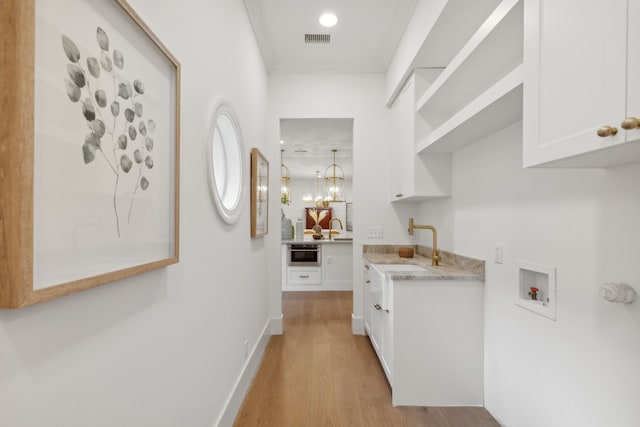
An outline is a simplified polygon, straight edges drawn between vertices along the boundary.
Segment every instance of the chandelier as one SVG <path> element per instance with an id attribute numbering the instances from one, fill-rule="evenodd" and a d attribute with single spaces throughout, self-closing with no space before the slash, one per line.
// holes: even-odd
<path id="1" fill-rule="evenodd" d="M 341 167 L 337 165 L 335 160 L 337 149 L 332 149 L 333 155 L 333 163 L 327 167 L 324 173 L 325 202 L 346 202 L 344 187 L 345 189 L 344 173 Z"/>

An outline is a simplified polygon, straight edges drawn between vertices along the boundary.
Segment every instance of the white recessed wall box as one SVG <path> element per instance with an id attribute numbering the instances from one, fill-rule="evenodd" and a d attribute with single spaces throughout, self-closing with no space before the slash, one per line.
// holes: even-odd
<path id="1" fill-rule="evenodd" d="M 518 271 L 518 286 L 516 304 L 521 307 L 550 319 L 556 320 L 556 268 L 552 266 L 541 265 L 523 261 L 517 261 Z"/>

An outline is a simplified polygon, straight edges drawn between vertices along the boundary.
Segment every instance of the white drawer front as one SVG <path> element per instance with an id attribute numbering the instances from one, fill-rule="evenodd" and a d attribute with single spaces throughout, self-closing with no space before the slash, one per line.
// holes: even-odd
<path id="1" fill-rule="evenodd" d="M 321 271 L 321 267 L 289 267 L 288 272 L 288 285 L 322 285 Z"/>

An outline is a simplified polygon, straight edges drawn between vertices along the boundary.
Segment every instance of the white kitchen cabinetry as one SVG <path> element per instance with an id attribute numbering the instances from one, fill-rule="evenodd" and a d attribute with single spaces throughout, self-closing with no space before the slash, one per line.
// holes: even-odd
<path id="1" fill-rule="evenodd" d="M 326 243 L 322 245 L 322 264 L 323 290 L 353 290 L 353 245 L 350 243 Z"/>
<path id="2" fill-rule="evenodd" d="M 321 245 L 321 260 L 320 265 L 313 265 L 293 266 L 287 264 L 287 244 L 283 244 L 281 253 L 282 259 L 282 291 L 330 291 L 353 290 L 353 246 L 351 242 L 323 241 L 315 244 Z"/>
<path id="3" fill-rule="evenodd" d="M 394 406 L 483 406 L 483 282 L 476 280 L 391 280 L 371 266 L 368 271 L 365 266 L 364 307 L 365 327 L 392 389 L 392 402 Z M 390 286 L 392 301 L 386 310 L 381 289 L 385 286 Z"/>
<path id="4" fill-rule="evenodd" d="M 502 0 L 464 46 L 460 49 L 436 80 L 421 95 L 417 102 L 418 122 L 422 131 L 417 140 L 417 152 L 448 152 L 455 151 L 515 122 L 522 118 L 523 48 L 523 0 Z"/>
<path id="5" fill-rule="evenodd" d="M 364 305 L 363 309 L 364 325 L 365 331 L 368 336 L 371 336 L 371 328 L 373 311 L 372 310 L 373 305 L 372 304 L 371 275 L 372 274 L 370 264 L 364 259 L 363 270 L 363 303 Z"/>
<path id="6" fill-rule="evenodd" d="M 449 196 L 451 192 L 451 158 L 449 154 L 416 155 L 416 132 L 421 132 L 417 127 L 415 110 L 417 93 L 423 93 L 440 71 L 431 69 L 417 69 L 409 78 L 391 107 L 391 151 L 390 155 L 391 163 L 391 201 L 418 201 L 436 197 Z"/>
<path id="7" fill-rule="evenodd" d="M 606 167 L 640 160 L 640 129 L 624 130 L 621 126 L 622 121 L 629 116 L 640 118 L 640 68 L 638 51 L 640 34 L 637 23 L 640 18 L 640 0 L 612 0 L 605 2 L 593 0 L 527 0 L 525 14 L 525 75 L 523 137 L 523 166 L 578 167 Z M 606 126 L 617 129 L 617 133 L 600 137 L 597 130 Z"/>

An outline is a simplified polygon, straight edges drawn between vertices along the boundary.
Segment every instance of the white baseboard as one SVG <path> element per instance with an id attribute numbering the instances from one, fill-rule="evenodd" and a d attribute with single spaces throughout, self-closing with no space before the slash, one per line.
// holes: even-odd
<path id="1" fill-rule="evenodd" d="M 346 282 L 335 282 L 327 283 L 316 285 L 287 285 L 283 286 L 282 290 L 285 291 L 294 291 L 292 292 L 301 291 L 353 291 L 352 281 L 348 281 Z"/>
<path id="2" fill-rule="evenodd" d="M 357 335 L 365 335 L 364 322 L 362 317 L 356 317 L 356 316 L 352 314 L 352 334 Z"/>
<path id="3" fill-rule="evenodd" d="M 231 427 L 240 408 L 262 359 L 271 334 L 273 321 L 278 319 L 269 319 L 266 323 L 262 331 L 260 338 L 252 350 L 244 365 L 240 374 L 225 404 L 221 414 L 213 425 L 216 427 Z"/>

